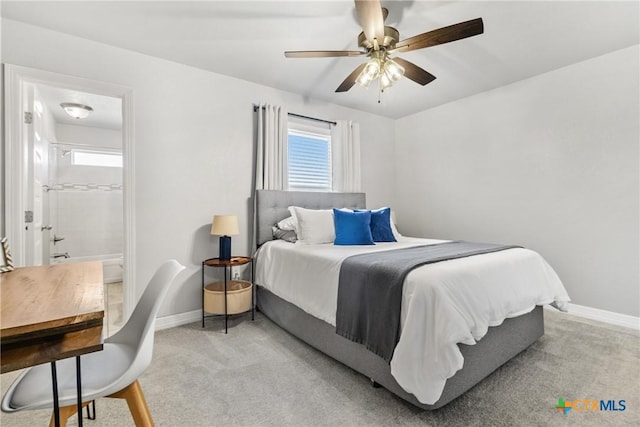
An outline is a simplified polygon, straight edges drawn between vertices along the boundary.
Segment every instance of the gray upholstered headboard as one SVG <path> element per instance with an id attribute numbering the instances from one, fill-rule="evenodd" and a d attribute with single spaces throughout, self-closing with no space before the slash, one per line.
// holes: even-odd
<path id="1" fill-rule="evenodd" d="M 340 193 L 288 191 L 272 190 L 256 190 L 256 229 L 257 245 L 259 246 L 267 241 L 272 240 L 272 226 L 281 220 L 289 216 L 288 206 L 298 206 L 313 209 L 348 208 L 358 208 L 362 209 L 366 208 L 366 200 L 365 193 Z"/>

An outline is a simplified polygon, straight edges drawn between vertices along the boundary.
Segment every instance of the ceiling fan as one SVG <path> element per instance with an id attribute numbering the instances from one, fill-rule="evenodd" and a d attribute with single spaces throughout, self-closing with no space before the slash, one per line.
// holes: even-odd
<path id="1" fill-rule="evenodd" d="M 376 79 L 379 83 L 379 90 L 383 91 L 404 76 L 423 86 L 433 81 L 436 77 L 418 66 L 399 57 L 390 58 L 392 54 L 415 50 L 438 45 L 482 34 L 484 29 L 482 18 L 478 18 L 427 32 L 399 41 L 399 32 L 395 28 L 383 25 L 388 13 L 388 9 L 382 7 L 379 0 L 355 0 L 356 12 L 363 30 L 358 37 L 358 45 L 364 50 L 358 51 L 333 50 L 319 51 L 285 51 L 285 57 L 290 58 L 346 57 L 361 56 L 370 58 L 367 62 L 360 65 L 339 85 L 335 92 L 346 92 L 357 83 L 362 86 L 367 87 Z"/>

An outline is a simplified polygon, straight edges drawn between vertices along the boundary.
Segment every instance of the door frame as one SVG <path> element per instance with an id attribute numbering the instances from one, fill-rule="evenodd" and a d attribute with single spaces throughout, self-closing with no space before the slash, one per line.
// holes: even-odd
<path id="1" fill-rule="evenodd" d="M 4 230 L 11 248 L 15 266 L 23 266 L 25 255 L 25 236 L 23 232 L 25 199 L 25 187 L 27 183 L 25 159 L 23 112 L 28 111 L 23 104 L 22 90 L 26 84 L 41 84 L 103 95 L 122 99 L 122 130 L 123 168 L 123 219 L 124 231 L 123 254 L 124 267 L 123 280 L 123 314 L 127 319 L 136 301 L 135 276 L 135 205 L 134 133 L 132 89 L 124 86 L 4 63 L 4 108 L 5 112 L 4 123 L 5 131 L 4 146 L 4 213 L 5 223 L 0 225 Z"/>

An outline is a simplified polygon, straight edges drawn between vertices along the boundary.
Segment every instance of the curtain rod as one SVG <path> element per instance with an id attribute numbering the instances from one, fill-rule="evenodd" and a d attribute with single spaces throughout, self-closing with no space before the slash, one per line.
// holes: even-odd
<path id="1" fill-rule="evenodd" d="M 288 115 L 296 117 L 315 121 L 322 122 L 334 125 L 338 124 L 334 121 L 331 121 L 323 119 L 302 115 L 296 113 L 288 112 Z M 254 105 L 253 107 L 255 113 L 259 107 L 260 108 L 261 107 Z M 263 110 L 266 107 L 262 107 Z"/>

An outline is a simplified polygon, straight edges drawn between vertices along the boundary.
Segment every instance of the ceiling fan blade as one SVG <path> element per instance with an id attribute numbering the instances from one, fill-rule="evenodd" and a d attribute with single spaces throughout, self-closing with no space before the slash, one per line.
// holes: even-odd
<path id="1" fill-rule="evenodd" d="M 417 35 L 401 41 L 397 43 L 395 48 L 389 51 L 390 53 L 397 52 L 406 52 L 442 44 L 466 38 L 477 35 L 482 34 L 484 30 L 482 18 L 478 18 L 473 20 L 467 21 Z"/>
<path id="2" fill-rule="evenodd" d="M 332 57 L 359 56 L 366 55 L 366 52 L 356 51 L 285 51 L 285 57 L 290 58 L 309 58 Z"/>
<path id="3" fill-rule="evenodd" d="M 384 39 L 384 23 L 382 7 L 379 0 L 355 0 L 356 10 L 360 24 L 368 41 L 374 46 L 373 40 L 376 39 L 380 45 Z"/>
<path id="4" fill-rule="evenodd" d="M 356 68 L 340 85 L 334 92 L 345 92 L 349 90 L 356 83 L 356 79 L 365 67 L 367 63 L 363 63 Z"/>
<path id="5" fill-rule="evenodd" d="M 392 60 L 401 65 L 405 70 L 404 76 L 423 86 L 431 82 L 437 78 L 425 70 L 412 63 L 401 58 L 396 57 Z"/>

